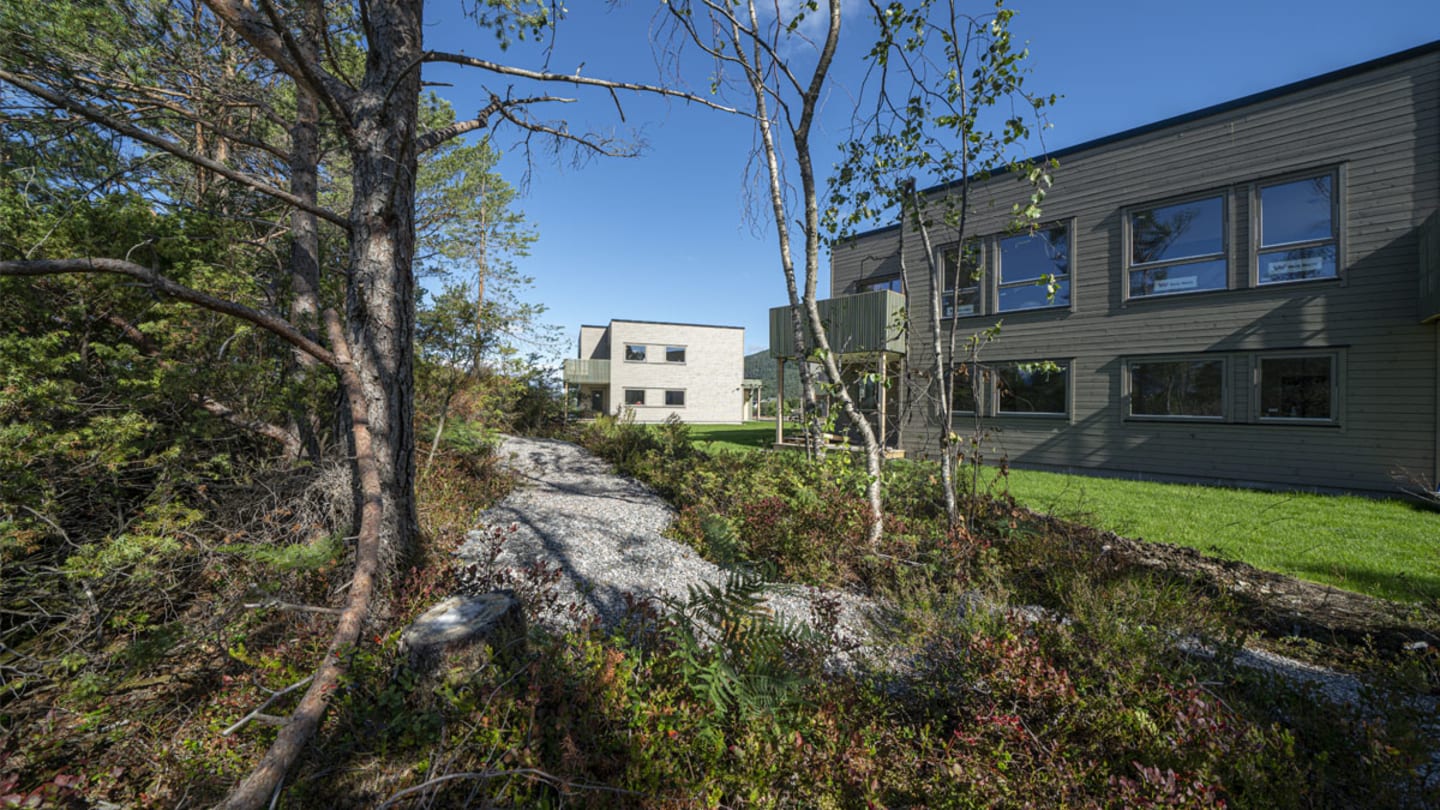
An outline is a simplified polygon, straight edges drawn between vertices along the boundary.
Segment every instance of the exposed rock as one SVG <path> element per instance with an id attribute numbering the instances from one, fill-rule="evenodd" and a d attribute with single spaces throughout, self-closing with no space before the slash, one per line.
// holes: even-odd
<path id="1" fill-rule="evenodd" d="M 524 642 L 524 618 L 520 601 L 510 592 L 496 591 L 473 596 L 456 596 L 445 599 L 420 616 L 402 634 L 399 647 L 407 655 L 410 666 L 420 674 L 427 674 L 445 659 L 463 653 L 482 641 L 489 641 L 492 647 L 501 643 Z"/>

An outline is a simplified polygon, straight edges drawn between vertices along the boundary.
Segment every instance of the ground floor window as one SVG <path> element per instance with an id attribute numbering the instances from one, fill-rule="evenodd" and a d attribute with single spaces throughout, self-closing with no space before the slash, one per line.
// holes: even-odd
<path id="1" fill-rule="evenodd" d="M 626 405 L 633 406 L 645 406 L 645 391 L 642 389 L 624 389 L 624 401 Z"/>
<path id="2" fill-rule="evenodd" d="M 1336 388 L 1335 357 L 1331 355 L 1313 355 L 1309 356 L 1268 356 L 1260 358 L 1258 364 L 1259 396 L 1259 417 L 1263 420 L 1288 420 L 1333 421 L 1335 417 L 1335 394 Z"/>
<path id="3" fill-rule="evenodd" d="M 996 369 L 997 411 L 1002 414 L 1068 415 L 1068 370 L 1066 366 L 1049 360 L 1003 365 Z"/>
<path id="4" fill-rule="evenodd" d="M 1130 400 L 1129 415 L 1140 417 L 1182 417 L 1219 419 L 1225 416 L 1225 360 L 1216 359 L 1196 359 L 1132 360 L 1128 362 Z"/>
<path id="5" fill-rule="evenodd" d="M 665 405 L 675 407 L 683 407 L 685 404 L 685 390 L 667 390 L 665 393 Z"/>
<path id="6" fill-rule="evenodd" d="M 952 379 L 951 410 L 957 413 L 973 414 L 981 412 L 984 383 L 990 376 L 985 368 L 977 363 L 965 363 L 955 367 Z"/>

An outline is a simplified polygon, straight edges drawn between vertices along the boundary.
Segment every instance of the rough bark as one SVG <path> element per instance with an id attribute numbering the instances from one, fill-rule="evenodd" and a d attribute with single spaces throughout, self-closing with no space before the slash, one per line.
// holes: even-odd
<path id="1" fill-rule="evenodd" d="M 415 472 L 413 418 L 414 281 L 416 144 L 422 46 L 422 3 L 370 3 L 365 19 L 368 48 L 364 81 L 355 97 L 351 145 L 353 200 L 350 217 L 352 236 L 346 307 L 346 331 L 368 407 L 368 431 L 373 443 L 384 508 L 381 532 L 382 559 L 391 564 L 409 551 L 418 524 L 413 497 Z"/>

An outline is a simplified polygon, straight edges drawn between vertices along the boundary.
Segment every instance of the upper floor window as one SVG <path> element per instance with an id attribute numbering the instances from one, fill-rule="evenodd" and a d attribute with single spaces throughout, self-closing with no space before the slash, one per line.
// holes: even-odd
<path id="1" fill-rule="evenodd" d="M 1040 227 L 1033 232 L 1005 238 L 999 241 L 998 292 L 997 307 L 999 312 L 1050 307 L 1068 307 L 1070 302 L 1070 287 L 1071 243 L 1068 226 L 1057 223 Z"/>
<path id="2" fill-rule="evenodd" d="M 982 256 L 979 240 L 969 240 L 963 246 L 957 245 L 942 251 L 941 262 L 941 271 L 943 275 L 941 310 L 943 318 L 964 317 L 980 313 L 980 292 L 979 283 L 983 269 L 981 262 Z"/>
<path id="3" fill-rule="evenodd" d="M 1228 264 L 1226 255 L 1225 202 L 1222 195 L 1168 205 L 1131 209 L 1128 216 L 1129 230 L 1129 297 L 1133 298 L 1226 289 L 1228 285 Z"/>
<path id="4" fill-rule="evenodd" d="M 665 357 L 667 363 L 686 363 L 686 348 L 682 346 L 667 346 Z"/>
<path id="5" fill-rule="evenodd" d="M 1335 178 L 1332 173 L 1319 176 L 1265 185 L 1258 187 L 1258 284 L 1263 284 L 1336 277 L 1336 211 Z"/>
<path id="6" fill-rule="evenodd" d="M 902 287 L 902 281 L 900 276 L 892 276 L 892 277 L 862 281 L 857 283 L 856 288 L 857 293 L 869 292 L 883 290 L 899 293 L 903 292 Z"/>
<path id="7" fill-rule="evenodd" d="M 642 344 L 625 344 L 625 361 L 646 362 L 646 346 Z"/>

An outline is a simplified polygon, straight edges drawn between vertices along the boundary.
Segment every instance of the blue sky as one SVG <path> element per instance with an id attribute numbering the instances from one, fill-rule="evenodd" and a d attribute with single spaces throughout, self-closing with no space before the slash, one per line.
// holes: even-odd
<path id="1" fill-rule="evenodd" d="M 571 356 L 579 325 L 623 318 L 745 326 L 747 353 L 767 346 L 767 311 L 787 301 L 772 224 L 751 202 L 764 186 L 745 182 L 754 129 L 744 119 L 676 102 L 622 95 L 623 123 L 610 98 L 554 86 L 553 93 L 581 99 L 546 114 L 567 119 L 573 132 L 604 131 L 644 142 L 640 158 L 593 158 L 579 166 L 540 147 L 525 161 L 514 130 L 497 130 L 492 143 L 506 152 L 500 171 L 524 192 L 519 204 L 541 239 L 518 266 L 536 282 L 526 297 L 548 305 L 547 321 L 564 327 Z M 1440 7 L 1432 0 L 1386 0 L 1364 4 L 1326 0 L 1212 0 L 1204 4 L 1112 0 L 1097 2 L 1014 2 L 1013 34 L 1031 47 L 1029 89 L 1064 96 L 1051 111 L 1044 146 L 1054 150 L 1440 39 Z M 653 84 L 662 80 L 650 36 L 657 1 L 574 0 L 556 34 L 549 69 Z M 867 29 L 858 23 L 846 26 L 832 88 L 816 124 L 816 170 L 825 175 L 852 115 L 853 96 L 863 76 Z M 491 34 L 477 30 L 453 0 L 433 0 L 427 4 L 427 46 L 541 69 L 543 55 L 523 44 L 497 55 Z M 455 84 L 437 89 L 463 116 L 484 105 L 490 91 L 504 95 L 508 84 L 476 71 L 433 65 L 424 78 Z M 705 93 L 707 75 L 702 64 L 685 78 L 696 92 Z M 968 6 L 976 14 L 990 10 L 988 1 Z M 850 1 L 846 11 L 862 12 L 866 4 Z M 819 289 L 828 291 L 828 273 L 822 270 Z M 531 92 L 517 83 L 516 94 Z"/>

